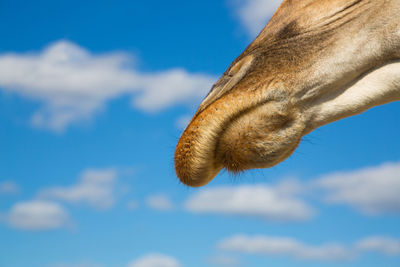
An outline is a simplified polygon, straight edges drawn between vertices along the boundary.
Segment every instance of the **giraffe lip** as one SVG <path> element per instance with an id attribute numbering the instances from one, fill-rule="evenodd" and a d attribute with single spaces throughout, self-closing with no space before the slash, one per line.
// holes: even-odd
<path id="1" fill-rule="evenodd" d="M 216 152 L 221 135 L 232 122 L 236 118 L 242 116 L 253 109 L 265 104 L 268 100 L 267 94 L 262 90 L 252 92 L 252 97 L 248 97 L 248 90 L 241 90 L 249 84 L 254 87 L 251 81 L 242 80 L 251 66 L 252 56 L 249 56 L 244 59 L 235 75 L 228 79 L 224 76 L 220 79 L 221 81 L 203 101 L 198 110 L 179 140 L 176 148 L 174 157 L 176 174 L 183 184 L 196 187 L 202 186 L 210 182 L 224 166 L 222 161 L 217 156 Z"/>
<path id="2" fill-rule="evenodd" d="M 230 110 L 230 114 L 226 115 L 228 111 L 212 105 L 202 112 L 197 114 L 185 130 L 178 143 L 175 153 L 175 167 L 176 173 L 181 182 L 189 186 L 197 187 L 202 186 L 207 184 L 219 173 L 221 169 L 225 168 L 230 171 L 237 172 L 246 169 L 245 168 L 234 171 L 228 166 L 228 162 L 224 160 L 218 150 L 221 139 L 229 126 L 237 119 L 244 116 L 253 109 L 251 108 L 245 108 L 238 112 Z M 212 111 L 220 112 L 226 118 L 219 118 Z M 261 105 L 266 104 L 261 102 Z"/>
<path id="3" fill-rule="evenodd" d="M 304 123 L 293 114 L 288 115 L 279 108 L 285 104 L 265 98 L 261 101 L 247 102 L 245 106 L 234 111 L 228 109 L 217 109 L 213 104 L 195 117 L 186 129 L 179 140 L 175 154 L 175 167 L 177 176 L 185 185 L 196 187 L 206 185 L 224 168 L 229 172 L 236 173 L 253 168 L 269 168 L 289 157 L 299 144 L 304 128 Z M 213 111 L 218 110 L 219 114 L 226 117 L 218 117 Z"/>
<path id="4" fill-rule="evenodd" d="M 192 129 L 196 129 L 198 127 L 190 124 L 189 125 L 179 140 L 175 153 L 175 166 L 176 174 L 183 184 L 193 187 L 199 187 L 208 184 L 219 172 L 223 167 L 216 162 L 215 151 L 216 144 L 218 141 L 218 136 L 208 137 L 206 141 L 203 135 L 194 133 Z"/>

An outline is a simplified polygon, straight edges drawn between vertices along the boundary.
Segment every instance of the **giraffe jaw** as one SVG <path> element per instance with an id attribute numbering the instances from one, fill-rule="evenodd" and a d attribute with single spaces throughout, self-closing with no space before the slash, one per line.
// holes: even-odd
<path id="1" fill-rule="evenodd" d="M 175 165 L 176 173 L 181 182 L 189 186 L 198 187 L 208 184 L 222 169 L 235 173 L 254 168 L 266 168 L 274 166 L 291 155 L 299 143 L 304 130 L 304 125 L 294 111 L 286 112 L 279 111 L 282 107 L 282 103 L 269 101 L 258 106 L 252 106 L 244 111 L 234 113 L 224 117 L 217 115 L 232 112 L 224 101 L 225 110 L 215 107 L 219 105 L 218 100 L 208 108 L 193 119 L 182 135 L 178 143 L 175 154 Z M 215 114 L 215 110 L 221 113 Z"/>

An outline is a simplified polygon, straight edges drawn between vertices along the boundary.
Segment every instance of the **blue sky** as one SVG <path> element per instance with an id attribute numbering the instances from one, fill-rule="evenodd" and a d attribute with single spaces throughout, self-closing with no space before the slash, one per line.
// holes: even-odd
<path id="1" fill-rule="evenodd" d="M 363 114 L 325 126 L 306 136 L 296 152 L 287 160 L 274 168 L 247 172 L 236 177 L 223 172 L 205 188 L 193 189 L 180 184 L 174 174 L 173 159 L 174 148 L 185 124 L 217 78 L 251 41 L 277 7 L 279 1 L 258 0 L 190 1 L 31 1 L 14 0 L 0 2 L 0 199 L 0 267 L 115 267 L 285 266 L 400 266 L 400 152 L 399 125 L 400 103 L 394 103 L 372 109 Z"/>

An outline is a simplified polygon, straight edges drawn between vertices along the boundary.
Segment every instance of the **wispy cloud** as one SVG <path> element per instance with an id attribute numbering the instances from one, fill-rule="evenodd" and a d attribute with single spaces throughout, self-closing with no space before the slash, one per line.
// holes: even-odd
<path id="1" fill-rule="evenodd" d="M 3 181 L 5 182 L 0 182 L 0 195 L 11 194 L 17 194 L 20 190 L 19 186 L 14 182 L 12 181 Z"/>
<path id="2" fill-rule="evenodd" d="M 126 267 L 182 267 L 178 260 L 168 255 L 157 253 L 152 253 L 143 256 L 129 263 Z M 78 263 L 58 263 L 49 266 L 51 267 L 100 267 L 105 266 L 91 262 L 85 261 Z"/>
<path id="3" fill-rule="evenodd" d="M 235 10 L 235 14 L 238 18 L 240 22 L 244 27 L 247 32 L 251 37 L 255 37 L 264 27 L 282 1 L 283 0 L 231 0 Z"/>
<path id="4" fill-rule="evenodd" d="M 103 267 L 104 265 L 97 264 L 97 263 L 88 262 L 84 261 L 86 262 L 74 263 L 59 263 L 52 265 L 49 266 L 51 267 Z"/>
<path id="5" fill-rule="evenodd" d="M 230 256 L 224 255 L 219 255 L 213 257 L 208 260 L 209 263 L 214 266 L 239 266 L 240 264 L 240 260 L 235 257 L 231 255 Z"/>
<path id="6" fill-rule="evenodd" d="M 118 171 L 113 168 L 108 169 L 88 169 L 83 171 L 77 184 L 67 187 L 54 187 L 41 190 L 38 195 L 40 199 L 49 199 L 73 203 L 82 203 L 101 209 L 108 209 L 115 203 L 116 185 L 118 178 Z"/>
<path id="7" fill-rule="evenodd" d="M 173 209 L 174 207 L 173 203 L 167 195 L 159 194 L 155 195 L 153 195 L 148 197 L 146 200 L 147 205 L 151 208 L 157 210 L 165 211 L 169 211 Z"/>
<path id="8" fill-rule="evenodd" d="M 220 250 L 250 254 L 257 254 L 267 256 L 279 256 L 290 257 L 302 260 L 333 261 L 338 261 L 349 260 L 361 255 L 362 253 L 371 252 L 375 252 L 385 256 L 400 256 L 400 239 L 379 236 L 375 237 L 368 237 L 358 241 L 350 245 L 346 245 L 337 243 L 333 243 L 318 245 L 309 245 L 292 238 L 263 236 L 263 235 L 254 236 L 242 235 L 233 236 L 219 242 L 217 246 Z"/>
<path id="9" fill-rule="evenodd" d="M 129 210 L 134 210 L 138 209 L 139 205 L 139 203 L 135 200 L 131 200 L 129 201 L 128 201 L 126 205 Z"/>
<path id="10" fill-rule="evenodd" d="M 66 210 L 62 206 L 57 203 L 46 201 L 33 200 L 35 201 L 19 202 L 12 206 L 10 211 L 6 215 L 6 222 L 10 225 L 16 228 L 28 230 L 46 230 L 59 228 L 67 226 L 69 223 L 69 216 Z"/>
<path id="11" fill-rule="evenodd" d="M 135 260 L 131 262 L 128 266 L 129 267 L 180 267 L 182 266 L 177 259 L 167 255 L 152 253 L 154 254 L 149 254 Z"/>
<path id="12" fill-rule="evenodd" d="M 329 203 L 336 203 L 347 204 L 368 214 L 393 213 L 400 214 L 400 163 L 387 163 L 380 166 L 366 168 L 348 172 L 344 172 L 327 175 L 315 181 L 314 186 L 319 190 L 324 190 L 325 197 L 323 198 Z"/>
<path id="13" fill-rule="evenodd" d="M 145 111 L 155 112 L 177 104 L 183 104 L 197 100 L 204 96 L 216 78 L 207 74 L 191 73 L 179 68 L 153 73 L 147 73 L 139 72 L 132 63 L 134 58 L 129 54 L 116 52 L 101 54 L 94 54 L 72 42 L 66 41 L 58 41 L 50 45 L 40 52 L 21 54 L 12 53 L 0 54 L 0 89 L 34 100 L 40 101 L 43 105 L 31 117 L 32 125 L 57 131 L 62 131 L 73 123 L 90 119 L 100 110 L 104 108 L 108 101 L 124 95 L 132 96 L 132 106 Z"/>
<path id="14" fill-rule="evenodd" d="M 300 221 L 312 218 L 315 213 L 314 209 L 305 201 L 311 194 L 315 195 L 313 201 L 318 201 L 327 204 L 343 204 L 348 205 L 368 215 L 389 214 L 400 214 L 400 208 L 400 163 L 387 163 L 379 166 L 370 167 L 352 171 L 329 174 L 304 182 L 293 180 L 284 180 L 277 185 L 259 184 L 254 185 L 222 186 L 205 188 L 190 196 L 184 203 L 184 208 L 188 211 L 195 213 L 212 213 L 222 215 L 250 216 L 275 221 Z"/>
<path id="15" fill-rule="evenodd" d="M 336 244 L 326 244 L 318 246 L 314 246 L 308 245 L 291 238 L 260 236 L 236 235 L 221 241 L 217 247 L 223 250 L 251 254 L 258 254 L 272 256 L 287 256 L 299 259 L 310 260 L 333 261 L 346 260 L 350 259 L 354 256 L 352 251 L 342 245 Z"/>
<path id="16" fill-rule="evenodd" d="M 211 188 L 207 188 L 191 196 L 184 204 L 186 210 L 197 213 L 212 213 L 245 216 L 253 216 L 276 221 L 300 221 L 309 219 L 313 216 L 314 212 L 312 208 L 296 196 L 301 190 L 300 186 L 295 181 L 286 181 L 274 186 L 262 184 L 255 185 L 223 186 Z"/>
<path id="17" fill-rule="evenodd" d="M 375 236 L 373 237 L 369 237 L 359 241 L 356 245 L 357 249 L 364 252 L 373 252 L 380 253 L 386 255 L 400 255 L 400 239 L 397 239 L 380 236 Z"/>

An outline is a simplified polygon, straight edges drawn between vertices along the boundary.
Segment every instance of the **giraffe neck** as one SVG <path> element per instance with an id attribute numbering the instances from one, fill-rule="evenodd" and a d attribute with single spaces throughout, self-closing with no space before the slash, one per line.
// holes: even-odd
<path id="1" fill-rule="evenodd" d="M 331 93 L 327 94 L 311 103 L 311 108 L 305 113 L 309 120 L 306 130 L 306 133 L 310 132 L 316 128 L 334 121 L 347 117 L 359 114 L 373 107 L 396 101 L 400 101 L 400 60 L 397 60 L 375 69 L 363 75 L 356 80 Z"/>

